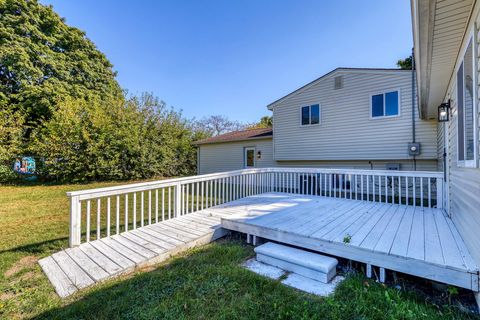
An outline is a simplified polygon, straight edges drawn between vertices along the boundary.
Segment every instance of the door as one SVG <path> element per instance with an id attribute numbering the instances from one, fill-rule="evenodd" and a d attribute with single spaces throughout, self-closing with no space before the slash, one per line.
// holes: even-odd
<path id="1" fill-rule="evenodd" d="M 244 167 L 247 168 L 254 168 L 255 166 L 255 148 L 253 147 L 248 147 L 244 149 Z"/>

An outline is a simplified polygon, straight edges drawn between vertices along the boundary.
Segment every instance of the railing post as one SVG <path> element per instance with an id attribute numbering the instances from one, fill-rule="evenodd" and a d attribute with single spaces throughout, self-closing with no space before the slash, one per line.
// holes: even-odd
<path id="1" fill-rule="evenodd" d="M 444 179 L 439 177 L 437 177 L 436 180 L 436 192 L 437 204 L 437 208 L 442 209 L 443 209 L 444 193 Z"/>
<path id="2" fill-rule="evenodd" d="M 175 217 L 179 217 L 181 214 L 181 210 L 182 200 L 181 202 L 182 187 L 181 183 L 177 183 L 175 187 Z"/>
<path id="3" fill-rule="evenodd" d="M 74 247 L 80 245 L 81 239 L 81 210 L 79 198 L 78 196 L 70 196 L 70 228 L 69 243 L 69 247 Z"/>

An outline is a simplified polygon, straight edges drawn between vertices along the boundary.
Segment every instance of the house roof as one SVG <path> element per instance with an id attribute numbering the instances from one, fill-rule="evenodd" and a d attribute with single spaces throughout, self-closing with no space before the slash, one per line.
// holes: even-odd
<path id="1" fill-rule="evenodd" d="M 357 68 L 339 67 L 329 72 L 314 80 L 299 88 L 277 100 L 267 105 L 268 110 L 272 110 L 275 105 L 288 98 L 294 95 L 299 93 L 317 83 L 317 82 L 335 74 L 339 72 L 348 72 L 352 73 L 357 72 L 411 72 L 411 70 L 406 70 L 395 68 Z"/>
<path id="2" fill-rule="evenodd" d="M 273 133 L 272 128 L 256 128 L 254 129 L 250 129 L 239 131 L 235 131 L 219 135 L 209 138 L 204 139 L 194 142 L 194 144 L 199 145 L 206 144 L 221 143 L 228 142 L 249 140 L 262 139 L 267 139 L 272 137 Z"/>
<path id="3" fill-rule="evenodd" d="M 474 0 L 453 0 L 449 1 L 433 0 L 411 0 L 413 35 L 415 51 L 415 60 L 417 80 L 420 114 L 422 118 L 437 118 L 437 106 L 442 103 L 445 98 L 449 83 L 452 77 L 462 41 L 466 35 L 466 28 L 469 21 Z"/>

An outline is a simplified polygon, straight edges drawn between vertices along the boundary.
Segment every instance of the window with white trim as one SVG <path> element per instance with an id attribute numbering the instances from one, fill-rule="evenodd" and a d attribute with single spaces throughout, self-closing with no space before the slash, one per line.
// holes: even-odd
<path id="1" fill-rule="evenodd" d="M 320 123 L 320 108 L 319 104 L 313 104 L 315 105 L 305 106 L 301 107 L 301 126 L 318 124 Z"/>
<path id="2" fill-rule="evenodd" d="M 457 73 L 457 132 L 458 146 L 457 150 L 458 156 L 458 165 L 463 166 L 474 167 L 475 165 L 475 109 L 474 62 L 473 45 L 472 40 L 470 40 Z"/>
<path id="3" fill-rule="evenodd" d="M 371 95 L 371 118 L 389 117 L 398 116 L 400 107 L 400 96 L 398 90 L 393 90 L 395 91 L 390 91 L 382 93 Z"/>

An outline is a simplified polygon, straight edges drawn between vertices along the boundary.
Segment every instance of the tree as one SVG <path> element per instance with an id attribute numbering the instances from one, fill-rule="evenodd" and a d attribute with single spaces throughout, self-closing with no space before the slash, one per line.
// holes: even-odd
<path id="1" fill-rule="evenodd" d="M 112 65 L 107 59 L 86 36 L 84 32 L 69 26 L 53 10 L 51 6 L 43 6 L 35 0 L 2 0 L 0 4 L 0 107 L 5 107 L 24 116 L 26 125 L 31 129 L 37 126 L 43 120 L 48 120 L 59 106 L 58 102 L 67 97 L 89 101 L 96 99 L 122 98 L 122 92 L 116 80 Z M 27 135 L 32 130 L 27 130 Z"/>
<path id="2" fill-rule="evenodd" d="M 411 70 L 412 68 L 412 56 L 410 56 L 404 59 L 400 59 L 397 61 L 397 65 L 400 69 L 405 70 Z"/>
<path id="3" fill-rule="evenodd" d="M 273 117 L 271 116 L 263 116 L 258 123 L 253 124 L 250 128 L 269 128 L 273 126 Z"/>
<path id="4" fill-rule="evenodd" d="M 196 122 L 196 127 L 198 131 L 202 131 L 208 136 L 214 136 L 233 131 L 241 130 L 245 129 L 248 125 L 241 123 L 241 122 L 228 119 L 226 116 L 218 115 L 213 115 L 202 119 Z"/>

